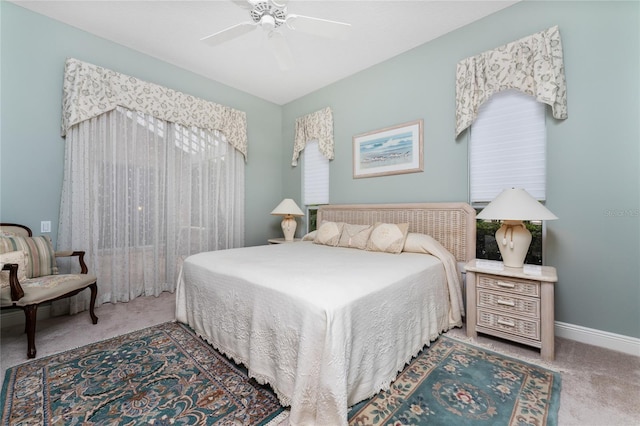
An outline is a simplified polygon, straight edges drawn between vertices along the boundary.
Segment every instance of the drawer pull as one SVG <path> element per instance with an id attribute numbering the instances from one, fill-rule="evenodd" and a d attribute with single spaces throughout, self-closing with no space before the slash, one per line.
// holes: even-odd
<path id="1" fill-rule="evenodd" d="M 497 323 L 504 326 L 511 327 L 515 327 L 515 323 L 511 322 L 512 321 L 507 321 L 500 319 L 498 319 Z"/>
<path id="2" fill-rule="evenodd" d="M 515 284 L 510 282 L 497 281 L 497 286 L 505 288 L 511 288 L 511 289 L 515 288 Z"/>
<path id="3" fill-rule="evenodd" d="M 506 306 L 515 307 L 515 302 L 513 301 L 498 299 L 497 302 L 497 304 Z"/>

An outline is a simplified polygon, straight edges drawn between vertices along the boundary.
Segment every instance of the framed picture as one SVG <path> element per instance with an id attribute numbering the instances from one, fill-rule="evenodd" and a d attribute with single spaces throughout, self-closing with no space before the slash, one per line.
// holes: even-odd
<path id="1" fill-rule="evenodd" d="M 423 119 L 353 136 L 353 178 L 360 178 L 420 172 L 424 170 L 423 161 Z"/>

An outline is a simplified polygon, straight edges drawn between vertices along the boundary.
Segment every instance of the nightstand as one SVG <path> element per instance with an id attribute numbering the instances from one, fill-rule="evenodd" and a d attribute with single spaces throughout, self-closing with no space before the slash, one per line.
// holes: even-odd
<path id="1" fill-rule="evenodd" d="M 467 289 L 467 301 L 466 324 L 468 337 L 476 338 L 478 332 L 495 336 L 540 348 L 542 359 L 553 360 L 555 356 L 554 347 L 554 289 L 557 278 L 556 269 L 548 266 L 526 265 L 522 268 L 514 268 L 506 267 L 500 262 L 475 259 L 465 265 Z"/>
<path id="2" fill-rule="evenodd" d="M 271 244 L 275 244 L 290 243 L 299 242 L 302 240 L 299 238 L 294 238 L 293 241 L 285 241 L 285 239 L 283 238 L 271 238 L 273 239 L 268 239 L 268 243 Z"/>

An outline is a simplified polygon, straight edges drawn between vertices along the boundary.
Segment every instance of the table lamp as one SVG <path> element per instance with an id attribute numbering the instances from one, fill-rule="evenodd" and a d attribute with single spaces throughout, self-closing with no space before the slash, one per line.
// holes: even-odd
<path id="1" fill-rule="evenodd" d="M 292 199 L 288 198 L 282 201 L 271 213 L 273 215 L 279 215 L 284 216 L 281 223 L 285 241 L 293 241 L 297 224 L 295 217 L 298 216 L 304 216 L 304 213 Z"/>
<path id="2" fill-rule="evenodd" d="M 495 236 L 505 267 L 522 268 L 531 242 L 531 234 L 524 225 L 523 220 L 553 220 L 558 218 L 527 192 L 519 187 L 504 190 L 477 215 L 477 219 L 496 220 L 502 220 L 502 225 L 496 232 Z"/>

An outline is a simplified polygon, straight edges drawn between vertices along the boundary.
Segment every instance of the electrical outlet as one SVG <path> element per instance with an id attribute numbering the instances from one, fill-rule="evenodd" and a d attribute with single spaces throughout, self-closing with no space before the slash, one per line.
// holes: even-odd
<path id="1" fill-rule="evenodd" d="M 41 221 L 41 233 L 50 233 L 51 231 L 51 221 Z"/>

